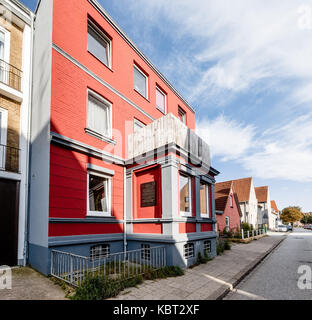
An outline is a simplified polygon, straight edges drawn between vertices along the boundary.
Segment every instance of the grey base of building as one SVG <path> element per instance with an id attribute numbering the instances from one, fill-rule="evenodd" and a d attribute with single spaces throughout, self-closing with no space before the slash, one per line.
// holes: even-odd
<path id="1" fill-rule="evenodd" d="M 206 238 L 201 237 L 198 239 L 191 239 L 184 241 L 155 241 L 155 239 L 148 239 L 148 237 L 140 239 L 127 239 L 127 251 L 142 249 L 142 244 L 148 244 L 151 248 L 156 247 L 164 247 L 166 254 L 166 266 L 178 266 L 184 269 L 193 265 L 197 262 L 198 253 L 204 254 L 204 245 L 205 241 L 210 241 L 210 252 L 208 253 L 211 258 L 216 257 L 216 237 L 209 236 Z M 110 244 L 110 254 L 124 252 L 124 244 L 123 240 L 119 240 L 111 241 L 107 239 L 103 241 L 99 241 L 60 245 L 53 245 L 49 247 L 44 247 L 32 244 L 29 244 L 29 265 L 44 275 L 49 275 L 51 268 L 51 250 L 57 250 L 74 254 L 81 256 L 89 257 L 92 246 L 103 244 Z M 193 255 L 187 258 L 185 257 L 184 246 L 188 243 L 193 244 L 194 248 Z"/>

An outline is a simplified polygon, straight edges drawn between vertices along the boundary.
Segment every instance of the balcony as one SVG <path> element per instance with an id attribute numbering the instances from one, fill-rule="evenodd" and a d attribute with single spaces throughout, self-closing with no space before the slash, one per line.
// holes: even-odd
<path id="1" fill-rule="evenodd" d="M 18 69 L 10 64 L 0 59 L 0 82 L 18 91 L 21 91 L 21 85 L 22 71 Z"/>
<path id="2" fill-rule="evenodd" d="M 20 169 L 19 167 L 20 149 L 17 148 L 4 145 L 0 145 L 0 171 L 6 171 L 15 173 L 19 173 Z"/>
<path id="3" fill-rule="evenodd" d="M 205 164 L 206 167 L 210 167 L 210 150 L 209 145 L 200 138 L 195 132 L 191 130 L 176 117 L 171 112 L 165 116 L 138 130 L 128 136 L 128 159 L 133 159 L 153 151 L 161 149 L 166 146 L 173 146 L 179 153 L 187 156 L 189 161 L 190 159 L 201 165 Z"/>

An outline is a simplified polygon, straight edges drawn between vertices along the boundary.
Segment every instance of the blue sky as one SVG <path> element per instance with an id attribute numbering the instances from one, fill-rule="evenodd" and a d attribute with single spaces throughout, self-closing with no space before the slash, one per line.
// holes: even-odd
<path id="1" fill-rule="evenodd" d="M 101 4 L 130 37 L 195 108 L 198 132 L 211 146 L 213 166 L 221 172 L 218 181 L 253 176 L 256 186 L 270 185 L 271 199 L 275 199 L 280 209 L 290 205 L 300 205 L 306 211 L 312 211 L 312 31 L 312 2 L 307 0 L 272 0 L 264 6 L 262 0 L 244 1 L 246 0 L 209 0 L 205 1 L 195 0 L 120 0 L 116 1 L 98 0 Z M 36 0 L 22 0 L 26 5 L 34 9 Z"/>

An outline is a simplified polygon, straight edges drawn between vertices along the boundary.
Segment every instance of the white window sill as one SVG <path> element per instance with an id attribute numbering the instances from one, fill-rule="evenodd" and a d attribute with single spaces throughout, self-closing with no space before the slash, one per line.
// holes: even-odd
<path id="1" fill-rule="evenodd" d="M 87 213 L 87 217 L 112 217 L 111 213 L 107 212 L 95 212 L 91 211 Z"/>
<path id="2" fill-rule="evenodd" d="M 91 129 L 85 128 L 85 133 L 86 133 L 105 142 L 116 145 L 117 143 L 112 138 L 96 132 Z"/>
<path id="3" fill-rule="evenodd" d="M 180 215 L 183 217 L 193 217 L 191 211 L 190 213 L 186 212 L 180 212 Z"/>
<path id="4" fill-rule="evenodd" d="M 209 219 L 211 217 L 207 214 L 203 214 L 202 213 L 201 218 Z"/>

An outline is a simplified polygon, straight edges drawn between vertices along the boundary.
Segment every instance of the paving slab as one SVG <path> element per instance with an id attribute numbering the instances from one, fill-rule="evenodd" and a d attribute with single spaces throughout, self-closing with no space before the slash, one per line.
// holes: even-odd
<path id="1" fill-rule="evenodd" d="M 66 300 L 64 290 L 60 286 L 55 284 L 53 281 L 30 268 L 27 267 L 23 268 L 12 268 L 12 290 L 4 289 L 6 290 L 0 290 L 0 300 Z"/>

